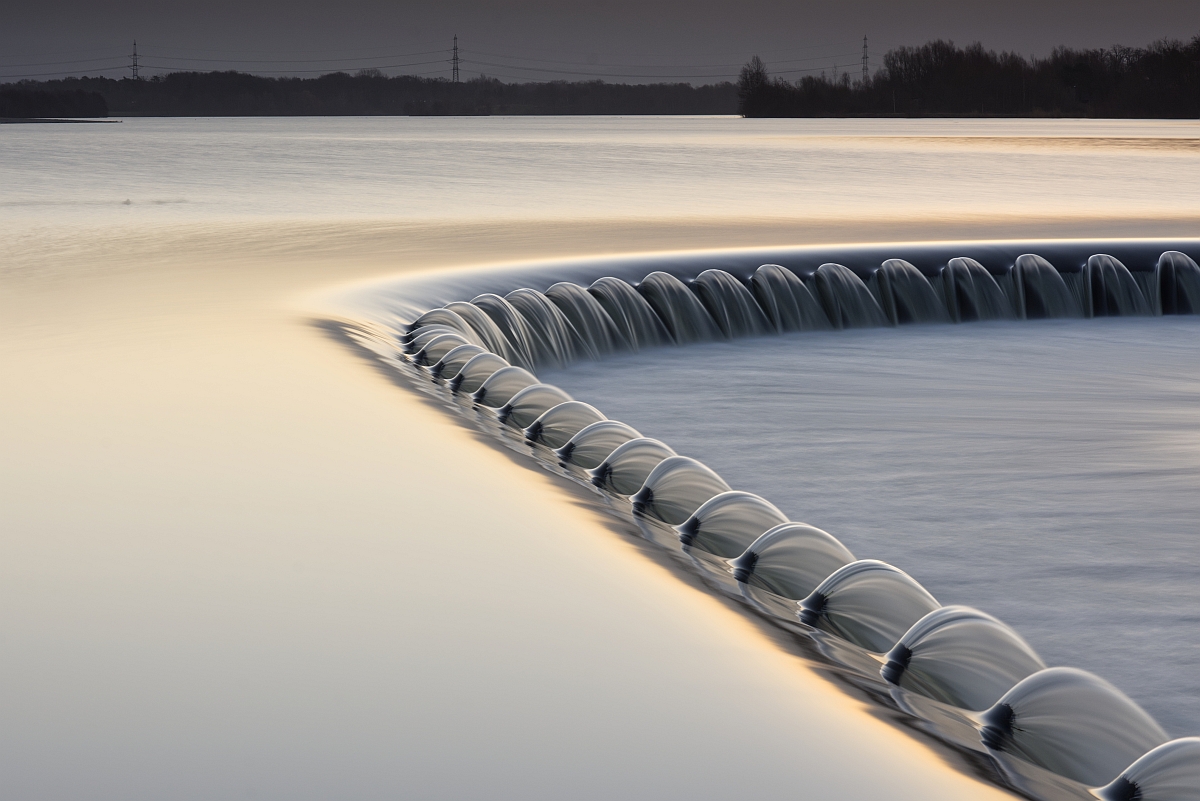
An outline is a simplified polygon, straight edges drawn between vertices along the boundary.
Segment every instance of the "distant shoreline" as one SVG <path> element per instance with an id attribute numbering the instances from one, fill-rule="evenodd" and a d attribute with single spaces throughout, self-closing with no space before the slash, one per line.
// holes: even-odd
<path id="1" fill-rule="evenodd" d="M 865 62 L 861 73 L 810 74 L 794 82 L 769 74 L 767 65 L 756 56 L 744 65 L 737 82 L 624 84 L 598 80 L 509 83 L 484 76 L 461 81 L 405 75 L 389 77 L 378 70 L 327 73 L 318 77 L 266 77 L 240 72 L 174 72 L 147 79 L 83 77 L 0 85 L 0 118 L 199 117 L 370 116 L 631 116 L 740 115 L 746 117 L 872 118 L 987 118 L 1200 119 L 1200 35 L 1188 41 L 1164 40 L 1140 48 L 1120 47 L 1096 50 L 1057 49 L 1047 58 L 1028 58 L 1017 53 L 988 51 L 977 43 L 963 48 L 945 40 L 890 50 L 883 57 L 883 68 L 870 73 Z"/>
<path id="2" fill-rule="evenodd" d="M 120 123 L 124 120 L 114 119 L 85 119 L 63 118 L 0 118 L 0 124 L 95 124 Z"/>

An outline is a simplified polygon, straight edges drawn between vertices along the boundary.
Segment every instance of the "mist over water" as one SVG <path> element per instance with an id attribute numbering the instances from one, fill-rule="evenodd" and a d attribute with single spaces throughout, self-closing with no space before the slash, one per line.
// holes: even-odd
<path id="1" fill-rule="evenodd" d="M 1200 653 L 1197 629 L 1200 590 L 1194 571 L 1200 557 L 1200 318 L 1162 317 L 1153 319 L 1055 320 L 819 332 L 653 351 L 600 363 L 581 363 L 540 377 L 709 466 L 735 487 L 766 496 L 789 516 L 837 535 L 858 557 L 883 559 L 908 571 L 944 603 L 967 604 L 990 612 L 1017 629 L 1051 665 L 1075 665 L 1102 675 L 1136 699 L 1174 735 L 1200 730 L 1200 688 L 1194 668 Z"/>

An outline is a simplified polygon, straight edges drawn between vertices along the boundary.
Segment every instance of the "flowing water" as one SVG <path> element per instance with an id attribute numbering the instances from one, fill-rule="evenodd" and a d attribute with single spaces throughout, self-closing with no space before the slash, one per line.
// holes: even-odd
<path id="1" fill-rule="evenodd" d="M 1200 733 L 1200 688 L 1194 667 L 1200 657 L 1200 581 L 1200 317 L 1050 321 L 811 333 L 682 348 L 666 358 L 649 353 L 578 365 L 542 378 L 709 466 L 735 487 L 763 495 L 791 517 L 833 533 L 857 555 L 895 563 L 917 578 L 942 602 L 966 604 L 988 611 L 1018 629 L 1050 664 L 1082 666 L 1115 682 L 1177 735 Z"/>
<path id="2" fill-rule="evenodd" d="M 639 257 L 476 275 L 473 290 L 518 286 L 416 313 L 423 305 L 468 289 L 460 280 L 412 281 L 367 290 L 353 335 L 420 387 L 515 449 L 606 497 L 614 515 L 782 628 L 815 640 L 828 657 L 896 705 L 956 747 L 989 754 L 997 781 L 1041 799 L 1067 798 L 1103 786 L 1105 799 L 1174 798 L 1168 788 L 1193 786 L 1200 777 L 1199 738 L 1172 741 L 1153 713 L 1184 735 L 1197 730 L 1195 629 L 1200 415 L 1197 409 L 1200 323 L 1200 241 L 1180 240 L 888 245 Z M 1030 642 L 980 606 L 1034 630 Z M 1149 712 L 1099 673 L 1135 690 Z"/>
<path id="3" fill-rule="evenodd" d="M 460 390 L 452 403 L 496 412 L 488 424 L 559 448 L 589 424 L 598 433 L 571 454 L 607 492 L 629 496 L 651 535 L 688 547 L 710 570 L 737 556 L 730 580 L 794 594 L 756 597 L 811 628 L 885 656 L 884 679 L 977 713 L 983 743 L 1088 785 L 1101 784 L 1168 736 L 1200 732 L 1200 688 L 1195 681 L 1200 452 L 1197 414 L 1200 272 L 1178 249 L 1197 257 L 1195 241 L 884 246 L 576 260 L 530 240 L 526 252 L 560 256 L 556 263 L 355 290 L 356 309 L 397 336 L 424 311 L 445 304 L 403 348 L 426 374 Z M 443 226 L 441 252 L 485 262 L 456 232 L 483 221 L 553 234 L 564 225 L 616 220 L 629 231 L 646 218 L 714 230 L 703 242 L 775 220 L 774 244 L 795 236 L 811 242 L 936 238 L 946 231 L 982 231 L 993 239 L 1095 235 L 1187 235 L 1200 217 L 1200 125 L 1188 122 L 499 119 L 137 120 L 106 126 L 10 126 L 0 131 L 0 274 L 21 278 L 90 269 L 97 242 L 161 241 L 186 250 L 185 230 L 222 238 L 236 224 L 256 231 L 246 242 L 288 256 L 316 242 L 334 250 L 385 222 Z M 970 629 L 969 641 L 997 648 L 989 682 L 961 686 L 938 673 L 938 634 Z M 1096 753 L 1063 763 L 1012 721 L 1040 716 Z M 1180 752 L 1192 767 L 1186 744 L 1124 773 L 1150 787 Z M 1044 664 L 1078 666 L 1118 685 L 1167 730 L 1088 674 L 1040 669 Z M 822 556 L 806 572 L 792 569 L 788 548 Z M 975 606 L 1011 625 L 1030 645 L 990 618 L 937 603 Z M 747 526 L 771 528 L 770 537 L 748 551 Z M 425 622 L 437 642 L 437 614 Z M 1115 720 L 1124 731 L 1100 735 Z"/>

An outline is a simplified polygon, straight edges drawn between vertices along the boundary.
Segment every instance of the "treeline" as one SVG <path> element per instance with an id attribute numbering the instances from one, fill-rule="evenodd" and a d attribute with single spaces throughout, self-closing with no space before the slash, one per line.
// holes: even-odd
<path id="1" fill-rule="evenodd" d="M 44 118 L 102 118 L 108 116 L 108 107 L 103 96 L 96 92 L 76 89 L 50 91 L 42 89 L 16 88 L 0 88 L 0 118 L 23 118 L 27 119 Z"/>
<path id="2" fill-rule="evenodd" d="M 584 82 L 506 83 L 487 77 L 454 83 L 447 80 L 409 76 L 388 77 L 376 70 L 364 70 L 354 74 L 334 73 L 315 78 L 270 78 L 235 72 L 179 72 L 142 80 L 86 77 L 16 84 L 22 89 L 50 93 L 93 93 L 103 99 L 112 115 L 128 116 L 441 115 L 558 115 L 733 114 L 737 112 L 737 89 L 732 83 L 698 86 L 683 83 L 639 85 Z"/>
<path id="3" fill-rule="evenodd" d="M 1093 50 L 1056 49 L 1047 59 L 1028 59 L 1016 53 L 988 51 L 978 43 L 962 48 L 941 39 L 918 47 L 902 47 L 884 54 L 884 67 L 866 80 L 826 75 L 805 77 L 794 83 L 770 77 L 765 64 L 755 56 L 742 70 L 738 84 L 739 112 L 749 117 L 940 116 L 1025 116 L 1134 118 L 1200 118 L 1200 39 L 1199 35 L 1189 42 L 1161 41 L 1144 48 L 1117 47 Z"/>

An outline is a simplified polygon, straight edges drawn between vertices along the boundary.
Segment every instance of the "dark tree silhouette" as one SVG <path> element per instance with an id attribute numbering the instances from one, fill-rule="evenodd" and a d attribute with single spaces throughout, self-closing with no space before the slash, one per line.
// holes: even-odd
<path id="1" fill-rule="evenodd" d="M 771 78 L 757 57 L 745 66 L 739 86 L 739 107 L 746 116 L 1044 116 L 1175 118 L 1200 118 L 1200 39 L 1200 35 L 1187 42 L 1164 40 L 1143 48 L 1116 47 L 1105 50 L 1072 50 L 1058 47 L 1047 59 L 1028 59 L 1018 54 L 987 51 L 978 42 L 961 49 L 947 41 L 933 41 L 919 47 L 900 47 L 884 54 L 884 67 L 866 81 L 851 82 L 846 74 L 838 82 L 825 77 L 805 77 L 793 83 Z"/>
<path id="2" fill-rule="evenodd" d="M 388 77 L 378 70 L 367 69 L 354 74 L 334 73 L 315 78 L 268 78 L 235 72 L 178 72 L 143 80 L 96 78 L 75 78 L 38 83 L 24 82 L 16 85 L 23 90 L 58 92 L 87 91 L 102 97 L 113 115 L 135 116 L 401 115 L 567 114 L 735 114 L 737 109 L 736 87 L 730 82 L 696 87 L 685 83 L 637 85 L 604 83 L 600 81 L 508 84 L 485 76 L 457 83 L 448 80 L 408 76 Z"/>
<path id="3" fill-rule="evenodd" d="M 0 118 L 63 118 L 103 118 L 108 116 L 108 109 L 104 99 L 99 93 L 79 90 L 53 91 L 25 88 L 0 88 Z"/>

